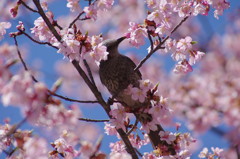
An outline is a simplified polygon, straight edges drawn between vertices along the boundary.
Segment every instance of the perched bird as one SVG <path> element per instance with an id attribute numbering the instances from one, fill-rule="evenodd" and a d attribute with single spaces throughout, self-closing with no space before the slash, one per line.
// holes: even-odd
<path id="1" fill-rule="evenodd" d="M 103 85 L 105 85 L 109 92 L 119 101 L 126 107 L 127 107 L 133 110 L 133 112 L 138 120 L 143 124 L 147 122 L 151 121 L 151 115 L 148 113 L 146 118 L 146 112 L 143 118 L 141 114 L 134 112 L 135 108 L 137 110 L 142 107 L 146 107 L 151 103 L 146 100 L 146 102 L 140 103 L 139 101 L 133 100 L 129 94 L 124 91 L 130 84 L 134 87 L 139 87 L 139 82 L 142 78 L 142 76 L 139 70 L 135 71 L 133 70 L 136 66 L 135 64 L 130 58 L 119 53 L 118 48 L 119 44 L 125 39 L 125 37 L 121 37 L 121 38 L 113 40 L 106 40 L 102 43 L 107 47 L 107 51 L 109 52 L 107 60 L 105 60 L 100 62 L 99 71 L 100 79 Z M 148 135 L 152 144 L 154 149 L 156 149 L 160 144 L 161 146 L 162 142 L 160 139 L 159 132 L 164 130 L 163 129 L 159 124 L 158 126 L 158 130 L 154 131 L 150 130 L 149 134 Z"/>

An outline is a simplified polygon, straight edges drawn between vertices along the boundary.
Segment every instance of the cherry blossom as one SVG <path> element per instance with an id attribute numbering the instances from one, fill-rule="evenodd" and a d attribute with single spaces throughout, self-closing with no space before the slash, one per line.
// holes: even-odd
<path id="1" fill-rule="evenodd" d="M 9 29 L 11 27 L 11 23 L 9 22 L 0 22 L 0 39 L 1 41 L 6 33 L 6 29 Z"/>
<path id="2" fill-rule="evenodd" d="M 136 47 L 138 47 L 144 44 L 145 42 L 144 38 L 147 37 L 147 29 L 142 27 L 137 24 L 133 22 L 131 22 L 129 23 L 130 27 L 128 31 L 129 31 L 129 34 L 126 36 L 128 37 L 130 41 L 129 40 L 130 44 L 131 44 Z"/>
<path id="3" fill-rule="evenodd" d="M 75 12 L 80 11 L 80 7 L 79 2 L 81 0 L 68 0 L 68 2 L 66 6 L 69 8 L 70 8 L 71 13 L 72 12 Z"/>
<path id="4" fill-rule="evenodd" d="M 31 28 L 31 34 L 32 32 L 35 36 L 36 37 L 41 41 L 46 41 L 50 42 L 51 41 L 55 41 L 55 37 L 54 39 L 53 35 L 47 26 L 42 17 L 37 18 L 34 22 L 34 26 L 35 27 Z M 47 16 L 50 21 L 52 22 L 53 20 L 53 16 L 51 12 L 48 12 Z"/>
<path id="5" fill-rule="evenodd" d="M 169 144 L 171 144 L 176 138 L 177 137 L 173 134 L 172 134 L 169 132 L 160 131 L 159 136 L 160 134 L 161 140 L 165 141 Z"/>
<path id="6" fill-rule="evenodd" d="M 83 11 L 86 13 L 86 17 L 89 18 L 93 19 L 94 20 L 98 19 L 97 18 L 97 8 L 93 5 L 92 5 L 88 7 L 84 7 Z"/>
<path id="7" fill-rule="evenodd" d="M 188 61 L 184 60 L 182 61 L 180 61 L 175 67 L 173 71 L 176 73 L 181 73 L 185 74 L 189 72 L 192 72 L 193 71 L 192 67 L 189 63 Z"/>

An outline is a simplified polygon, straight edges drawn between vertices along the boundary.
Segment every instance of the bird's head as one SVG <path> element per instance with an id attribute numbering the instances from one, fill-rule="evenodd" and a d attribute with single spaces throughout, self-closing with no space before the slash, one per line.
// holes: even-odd
<path id="1" fill-rule="evenodd" d="M 119 44 L 125 39 L 127 38 L 125 37 L 120 37 L 122 38 L 114 39 L 110 39 L 103 41 L 102 45 L 106 46 L 107 48 L 107 52 L 109 52 L 109 57 L 111 57 L 115 56 L 119 54 L 118 49 Z"/>

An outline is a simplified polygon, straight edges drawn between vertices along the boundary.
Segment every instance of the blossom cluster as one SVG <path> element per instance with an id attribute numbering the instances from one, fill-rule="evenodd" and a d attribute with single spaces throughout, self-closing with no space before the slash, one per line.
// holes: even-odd
<path id="1" fill-rule="evenodd" d="M 135 148 L 139 149 L 150 142 L 147 134 L 151 131 L 149 130 L 156 131 L 157 129 L 157 125 L 160 124 L 166 125 L 167 124 L 172 125 L 171 116 L 171 110 L 167 106 L 167 99 L 162 97 L 157 94 L 157 84 L 155 87 L 150 80 L 140 80 L 140 87 L 138 88 L 130 86 L 125 90 L 131 96 L 133 100 L 137 100 L 141 103 L 142 102 L 146 102 L 145 100 L 151 101 L 151 105 L 147 107 L 143 108 L 143 110 L 134 111 L 134 113 L 143 113 L 148 114 L 152 117 L 151 121 L 143 121 L 141 127 L 139 128 L 135 125 L 131 124 L 130 120 L 132 112 L 130 111 L 119 103 L 114 103 L 111 107 L 110 115 L 112 116 L 109 123 L 105 123 L 105 130 L 106 134 L 111 135 L 117 135 L 115 128 L 121 128 L 128 133 L 133 128 L 133 132 L 129 135 L 129 139 L 132 144 Z M 188 157 L 192 154 L 189 150 L 189 144 L 197 142 L 187 133 L 174 133 L 167 131 L 160 131 L 159 136 L 160 140 L 164 143 L 151 153 L 146 153 L 143 155 L 147 158 L 151 156 L 155 158 L 166 156 L 169 156 L 168 147 L 171 145 L 177 153 L 174 155 L 172 155 L 172 158 L 177 157 L 181 157 L 183 158 Z M 120 155 L 126 155 L 126 152 L 123 141 L 118 141 L 110 144 L 111 152 L 110 156 Z M 142 137 L 138 135 L 137 131 L 141 131 L 144 135 Z"/>
<path id="2" fill-rule="evenodd" d="M 205 148 L 200 152 L 199 157 L 200 158 L 212 159 L 217 158 L 223 158 L 223 154 L 222 156 L 223 152 L 223 149 L 221 149 L 217 147 L 216 148 L 212 147 L 211 146 L 212 153 L 208 151 L 208 148 Z"/>
<path id="3" fill-rule="evenodd" d="M 106 50 L 106 46 L 103 46 L 101 42 L 103 41 L 102 37 L 98 36 L 93 36 L 91 37 L 86 34 L 84 36 L 82 33 L 71 28 L 68 29 L 64 30 L 63 29 L 60 33 L 62 36 L 62 42 L 55 42 L 53 45 L 57 46 L 59 48 L 58 53 L 62 53 L 66 58 L 67 56 L 70 60 L 71 61 L 75 60 L 79 61 L 82 59 L 87 59 L 91 61 L 95 61 L 98 66 L 101 60 L 106 60 L 107 58 L 108 53 Z"/>
<path id="4" fill-rule="evenodd" d="M 88 6 L 85 6 L 83 9 L 84 13 L 86 13 L 85 17 L 88 18 L 95 20 L 97 19 L 98 11 L 102 11 L 100 10 L 106 11 L 112 8 L 113 4 L 114 4 L 114 0 L 99 0 L 94 2 Z M 81 9 L 79 2 L 81 0 L 68 0 L 67 7 L 71 9 L 69 10 L 72 12 L 79 12 Z"/>
<path id="5" fill-rule="evenodd" d="M 66 57 L 70 59 L 70 61 L 76 60 L 79 61 L 83 59 L 87 58 L 88 60 L 95 61 L 98 66 L 101 60 L 106 60 L 107 58 L 108 52 L 106 51 L 106 47 L 101 44 L 103 40 L 101 36 L 88 36 L 88 34 L 82 34 L 80 30 L 77 30 L 76 25 L 72 28 L 64 28 L 61 30 L 59 30 L 59 34 L 61 37 L 61 41 L 57 41 L 55 37 L 54 37 L 44 21 L 43 21 L 42 17 L 39 17 L 34 23 L 35 25 L 31 30 L 39 40 L 44 41 L 46 41 L 50 43 L 54 46 L 58 47 L 58 53 L 61 53 Z M 52 22 L 53 21 L 53 17 L 48 11 L 49 18 Z"/>
<path id="6" fill-rule="evenodd" d="M 191 37 L 188 36 L 179 40 L 172 39 L 168 39 L 173 32 L 175 28 L 178 24 L 177 21 L 181 22 L 180 21 L 189 16 L 195 16 L 199 14 L 207 15 L 210 9 L 211 5 L 215 10 L 214 14 L 217 19 L 225 9 L 229 8 L 229 3 L 224 0 L 212 1 L 169 1 L 165 0 L 161 1 L 153 0 L 147 0 L 146 2 L 148 7 L 152 10 L 148 14 L 145 20 L 144 24 L 139 24 L 132 22 L 129 23 L 130 27 L 126 36 L 129 40 L 130 44 L 136 47 L 138 47 L 145 44 L 145 38 L 148 37 L 151 41 L 151 45 L 148 50 L 149 54 L 155 49 L 157 50 L 164 46 L 166 51 L 171 51 L 173 59 L 179 63 L 175 67 L 174 72 L 179 73 L 187 73 L 192 71 L 192 65 L 199 61 L 204 54 L 203 52 L 192 49 L 192 44 L 194 44 Z M 189 59 L 185 58 L 188 54 Z M 164 41 L 165 43 L 160 42 Z"/>

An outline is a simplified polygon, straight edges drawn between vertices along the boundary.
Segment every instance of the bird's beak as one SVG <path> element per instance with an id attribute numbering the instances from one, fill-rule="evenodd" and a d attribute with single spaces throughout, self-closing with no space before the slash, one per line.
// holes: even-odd
<path id="1" fill-rule="evenodd" d="M 119 44 L 125 39 L 127 38 L 124 36 L 118 39 L 117 40 L 117 44 Z"/>

